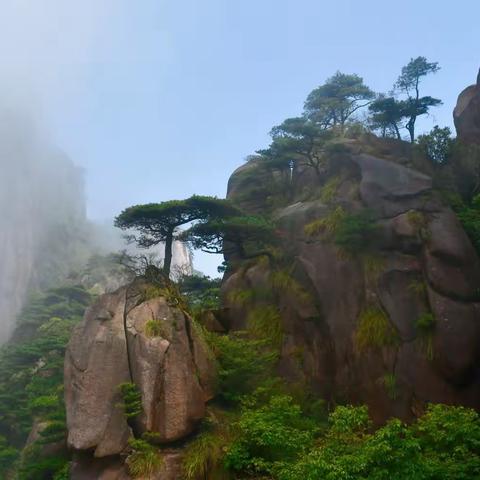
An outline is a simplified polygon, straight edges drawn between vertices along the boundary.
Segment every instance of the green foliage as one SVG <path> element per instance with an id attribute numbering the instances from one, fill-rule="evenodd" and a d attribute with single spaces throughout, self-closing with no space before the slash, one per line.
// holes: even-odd
<path id="1" fill-rule="evenodd" d="M 397 397 L 397 387 L 396 378 L 394 374 L 392 373 L 388 373 L 379 379 L 379 383 L 384 386 L 385 389 L 388 395 L 391 400 L 395 400 Z"/>
<path id="2" fill-rule="evenodd" d="M 131 438 L 129 441 L 129 445 L 132 451 L 127 457 L 126 462 L 130 474 L 133 478 L 146 477 L 148 478 L 156 473 L 160 470 L 164 463 L 159 450 L 146 441 L 141 439 L 135 439 Z"/>
<path id="3" fill-rule="evenodd" d="M 432 360 L 434 355 L 433 346 L 433 334 L 436 324 L 436 320 L 432 312 L 425 312 L 416 320 L 415 325 L 419 336 L 423 344 L 428 359 Z"/>
<path id="4" fill-rule="evenodd" d="M 247 319 L 248 330 L 254 337 L 263 341 L 268 345 L 278 349 L 281 345 L 283 340 L 283 329 L 279 312 L 278 307 L 271 305 L 258 305 L 250 309 Z"/>
<path id="5" fill-rule="evenodd" d="M 425 281 L 416 279 L 410 282 L 407 289 L 416 295 L 421 296 L 425 296 L 427 292 L 427 287 Z"/>
<path id="6" fill-rule="evenodd" d="M 335 244 L 343 251 L 349 254 L 357 254 L 366 251 L 370 249 L 375 238 L 376 224 L 369 211 L 362 211 L 355 214 L 350 214 L 343 216 L 338 223 L 335 230 L 333 239 Z"/>
<path id="7" fill-rule="evenodd" d="M 227 473 L 223 467 L 224 448 L 226 440 L 221 433 L 213 431 L 206 431 L 201 433 L 192 441 L 187 446 L 183 460 L 183 464 L 184 480 L 191 480 L 204 479 L 219 480 L 227 478 Z"/>
<path id="8" fill-rule="evenodd" d="M 401 138 L 400 130 L 401 126 L 401 122 L 404 116 L 403 103 L 393 97 L 388 97 L 384 95 L 381 95 L 369 105 L 370 119 L 370 127 L 375 131 L 379 131 L 382 137 L 394 137 L 400 140 Z"/>
<path id="9" fill-rule="evenodd" d="M 450 407 L 442 405 L 431 405 L 424 416 L 409 427 L 396 419 L 392 419 L 384 426 L 370 433 L 367 413 L 365 407 L 337 407 L 331 418 L 331 426 L 319 443 L 295 463 L 284 464 L 275 478 L 282 480 L 351 480 L 356 479 L 383 480 L 387 479 L 398 480 L 453 480 L 477 478 L 480 474 L 480 423 L 478 413 L 461 407 Z M 336 415 L 340 408 L 340 418 Z"/>
<path id="10" fill-rule="evenodd" d="M 330 204 L 334 199 L 342 180 L 341 176 L 337 175 L 337 176 L 332 177 L 322 186 L 320 196 L 321 201 L 326 204 Z"/>
<path id="11" fill-rule="evenodd" d="M 327 239 L 332 237 L 338 229 L 340 224 L 341 224 L 347 215 L 345 211 L 342 206 L 338 206 L 334 209 L 325 217 L 311 222 L 304 227 L 305 234 L 311 237 L 323 234 Z"/>
<path id="12" fill-rule="evenodd" d="M 206 332 L 206 338 L 218 362 L 218 391 L 219 397 L 228 402 L 238 402 L 241 397 L 250 393 L 271 376 L 274 364 L 277 358 L 277 354 L 267 349 L 264 341 L 254 340 L 243 338 L 239 335 L 218 335 Z"/>
<path id="13" fill-rule="evenodd" d="M 456 209 L 458 217 L 477 252 L 480 253 L 480 194 L 475 196 L 469 204 L 463 204 Z"/>
<path id="14" fill-rule="evenodd" d="M 165 241 L 164 268 L 164 274 L 168 278 L 170 271 L 172 255 L 172 246 L 174 238 L 183 239 L 174 233 L 180 226 L 197 221 L 205 222 L 214 219 L 238 215 L 239 211 L 227 201 L 213 197 L 195 195 L 185 200 L 173 200 L 160 203 L 154 203 L 129 207 L 120 213 L 115 219 L 115 226 L 124 230 L 134 230 L 139 234 L 130 236 L 131 240 L 136 242 L 141 247 L 150 247 Z"/>
<path id="15" fill-rule="evenodd" d="M 130 419 L 135 418 L 143 412 L 142 402 L 142 398 L 141 393 L 137 385 L 133 383 L 126 382 L 119 385 L 119 389 L 121 393 L 123 402 L 122 405 L 124 412 L 125 418 Z"/>
<path id="16" fill-rule="evenodd" d="M 221 278 L 215 278 L 213 279 L 207 276 L 193 275 L 182 277 L 178 284 L 179 290 L 185 299 L 189 309 L 193 313 L 203 310 L 213 310 L 220 307 L 220 292 Z"/>
<path id="17" fill-rule="evenodd" d="M 48 475 L 53 475 L 66 464 L 67 459 L 42 453 L 42 449 L 47 445 L 64 442 L 66 432 L 63 396 L 63 362 L 65 351 L 73 326 L 81 320 L 85 309 L 90 302 L 90 294 L 80 286 L 68 286 L 60 288 L 52 289 L 41 295 L 33 296 L 26 304 L 19 318 L 19 326 L 15 336 L 18 342 L 8 344 L 0 349 L 0 431 L 2 436 L 0 440 L 0 476 L 11 470 L 21 479 L 44 479 Z M 46 425 L 39 438 L 27 452 L 20 452 L 35 421 Z"/>
<path id="18" fill-rule="evenodd" d="M 355 74 L 345 74 L 338 71 L 322 85 L 313 90 L 308 96 L 305 103 L 305 114 L 311 121 L 323 128 L 339 126 L 343 128 L 346 122 L 352 119 L 354 114 L 361 108 L 368 105 L 375 95 L 373 91 L 363 83 L 363 79 Z"/>
<path id="19" fill-rule="evenodd" d="M 360 313 L 355 337 L 357 348 L 361 352 L 371 349 L 378 349 L 387 346 L 395 345 L 398 339 L 398 335 L 395 329 L 391 324 L 387 316 L 383 310 L 377 307 L 371 306 L 366 308 Z"/>
<path id="20" fill-rule="evenodd" d="M 182 239 L 189 242 L 195 249 L 199 249 L 207 253 L 213 253 L 217 254 L 224 253 L 236 254 L 242 259 L 246 259 L 256 257 L 263 255 L 271 256 L 271 251 L 272 243 L 275 239 L 274 230 L 274 226 L 271 221 L 260 216 L 238 216 L 197 223 L 182 234 Z"/>
<path id="21" fill-rule="evenodd" d="M 407 119 L 405 127 L 409 133 L 412 144 L 415 139 L 415 126 L 418 116 L 428 114 L 431 107 L 438 106 L 442 104 L 441 100 L 428 96 L 420 97 L 419 86 L 422 78 L 429 74 L 438 72 L 440 68 L 437 62 L 428 62 L 425 57 L 420 56 L 414 59 L 412 58 L 408 64 L 402 68 L 401 74 L 396 83 L 396 87 L 408 97 L 402 101 L 402 106 L 403 116 Z"/>
<path id="22" fill-rule="evenodd" d="M 151 319 L 146 322 L 145 327 L 145 335 L 150 338 L 156 337 L 160 337 L 165 335 L 165 330 L 162 321 L 157 319 Z"/>
<path id="23" fill-rule="evenodd" d="M 417 140 L 417 142 L 420 148 L 433 164 L 445 164 L 450 158 L 453 152 L 454 140 L 452 137 L 452 133 L 449 127 L 440 128 L 437 124 L 428 134 L 420 135 Z"/>
<path id="24" fill-rule="evenodd" d="M 234 427 L 237 432 L 236 438 L 229 447 L 225 457 L 225 463 L 231 470 L 247 472 L 251 474 L 260 473 L 272 474 L 277 462 L 292 461 L 312 445 L 317 431 L 315 423 L 310 419 L 305 417 L 300 407 L 296 405 L 291 397 L 283 395 L 278 395 L 271 398 L 265 405 L 257 406 L 253 403 L 247 403 L 243 406 L 240 418 Z"/>

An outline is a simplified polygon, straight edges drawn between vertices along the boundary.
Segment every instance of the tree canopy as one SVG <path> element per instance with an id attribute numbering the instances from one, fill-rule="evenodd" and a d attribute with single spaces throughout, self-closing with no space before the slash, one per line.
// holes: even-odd
<path id="1" fill-rule="evenodd" d="M 205 221 L 214 218 L 220 218 L 230 215 L 238 214 L 238 210 L 227 201 L 213 197 L 195 195 L 185 200 L 173 200 L 160 203 L 153 203 L 128 207 L 115 218 L 115 226 L 124 230 L 134 230 L 139 233 L 128 236 L 132 240 L 140 247 L 147 248 L 165 241 L 165 250 L 163 270 L 167 277 L 170 273 L 172 254 L 172 248 L 178 227 L 200 220 Z"/>
<path id="2" fill-rule="evenodd" d="M 268 247 L 272 243 L 274 236 L 274 227 L 272 223 L 262 217 L 256 216 L 236 216 L 238 217 L 219 218 L 213 219 L 207 222 L 199 222 L 183 233 L 183 239 L 189 241 L 193 247 L 208 253 L 217 253 L 236 254 L 242 259 L 257 257 L 263 255 L 272 255 Z"/>
<path id="3" fill-rule="evenodd" d="M 322 85 L 313 90 L 307 97 L 304 108 L 306 116 L 312 121 L 323 128 L 326 128 L 339 125 L 342 129 L 346 122 L 351 119 L 353 114 L 361 108 L 367 106 L 374 99 L 375 94 L 369 87 L 365 85 L 362 78 L 355 74 L 346 74 L 339 72 L 331 77 Z"/>
<path id="4" fill-rule="evenodd" d="M 314 169 L 318 176 L 320 173 L 321 167 L 324 162 L 324 156 L 322 148 L 326 141 L 332 137 L 332 132 L 321 128 L 317 124 L 305 117 L 294 117 L 287 119 L 281 124 L 273 128 L 270 133 L 273 141 L 267 150 L 261 150 L 257 152 L 270 160 L 274 159 L 277 166 L 286 168 L 295 166 L 297 164 L 304 165 Z"/>
<path id="5" fill-rule="evenodd" d="M 402 111 L 407 120 L 405 127 L 409 133 L 412 144 L 415 139 L 415 126 L 417 117 L 428 113 L 430 108 L 442 104 L 441 100 L 428 96 L 421 97 L 419 87 L 422 78 L 429 74 L 438 72 L 440 68 L 437 62 L 428 62 L 425 57 L 420 56 L 414 59 L 411 59 L 409 63 L 403 67 L 400 75 L 395 85 L 398 90 L 407 95 L 407 99 L 403 101 Z"/>

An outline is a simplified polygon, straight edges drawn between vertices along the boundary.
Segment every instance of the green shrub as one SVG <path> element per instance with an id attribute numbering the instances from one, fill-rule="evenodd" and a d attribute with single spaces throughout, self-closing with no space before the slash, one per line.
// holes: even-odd
<path id="1" fill-rule="evenodd" d="M 264 341 L 243 338 L 239 335 L 218 335 L 206 332 L 206 339 L 218 362 L 218 387 L 219 397 L 228 402 L 238 402 L 243 396 L 251 393 L 263 382 L 272 375 L 273 367 L 278 355 L 267 348 Z"/>
<path id="2" fill-rule="evenodd" d="M 358 350 L 362 352 L 371 349 L 378 349 L 387 346 L 395 345 L 398 339 L 397 333 L 395 329 L 391 324 L 387 316 L 383 310 L 377 307 L 367 307 L 360 313 L 355 337 Z"/>
<path id="3" fill-rule="evenodd" d="M 290 396 L 278 395 L 272 397 L 266 405 L 258 406 L 246 403 L 243 408 L 239 421 L 233 426 L 237 433 L 235 439 L 228 449 L 225 456 L 225 463 L 227 467 L 235 471 L 244 471 L 251 474 L 260 473 L 273 473 L 277 462 L 292 461 L 312 445 L 316 434 L 318 430 L 312 420 L 305 417 L 300 407 L 296 405 Z"/>
<path id="4" fill-rule="evenodd" d="M 346 215 L 339 222 L 335 230 L 333 239 L 335 244 L 343 251 L 349 254 L 356 254 L 367 251 L 372 247 L 372 243 L 375 238 L 376 225 L 374 219 L 369 211 L 363 211 L 359 213 Z"/>

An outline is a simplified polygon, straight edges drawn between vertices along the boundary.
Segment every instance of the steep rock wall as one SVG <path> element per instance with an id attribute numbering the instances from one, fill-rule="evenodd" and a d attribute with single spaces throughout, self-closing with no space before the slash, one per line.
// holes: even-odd
<path id="1" fill-rule="evenodd" d="M 339 152 L 328 159 L 328 166 L 320 178 L 307 169 L 294 171 L 289 191 L 275 197 L 270 191 L 280 175 L 262 168 L 255 161 L 242 167 L 234 173 L 229 182 L 229 197 L 251 213 L 264 213 L 276 219 L 279 226 L 277 232 L 284 258 L 289 258 L 288 273 L 299 287 L 276 296 L 284 338 L 280 347 L 279 373 L 291 382 L 312 389 L 331 403 L 344 402 L 367 403 L 376 422 L 381 422 L 391 416 L 408 419 L 421 414 L 429 401 L 480 407 L 480 260 L 455 215 L 433 190 L 431 178 L 409 167 L 403 144 L 375 139 L 377 154 L 369 138 L 361 140 L 345 140 Z M 224 280 L 223 291 L 232 329 L 245 329 L 250 311 L 256 305 L 238 306 L 231 300 L 237 290 L 261 290 L 267 288 L 276 267 L 262 262 L 251 267 L 229 258 L 233 267 Z M 368 212 L 373 232 L 355 252 L 345 252 L 334 242 L 335 235 L 319 228 L 316 234 L 307 234 L 311 225 L 322 225 L 322 219 L 333 223 L 335 211 L 350 216 Z M 367 346 L 361 336 L 362 325 L 368 327 L 368 315 L 384 329 L 386 338 L 376 343 L 373 324 L 362 333 L 373 337 Z M 431 322 L 426 332 L 421 321 Z M 298 295 L 300 288 L 307 294 Z"/>

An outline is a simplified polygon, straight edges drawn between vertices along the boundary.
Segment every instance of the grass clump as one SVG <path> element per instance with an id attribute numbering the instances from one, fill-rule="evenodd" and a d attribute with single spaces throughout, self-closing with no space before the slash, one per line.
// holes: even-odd
<path id="1" fill-rule="evenodd" d="M 330 204 L 333 200 L 341 183 L 341 177 L 337 175 L 331 178 L 325 183 L 321 189 L 320 194 L 320 200 L 326 204 Z"/>
<path id="2" fill-rule="evenodd" d="M 432 312 L 426 312 L 419 316 L 415 323 L 416 328 L 424 348 L 426 355 L 429 360 L 432 360 L 434 356 L 433 343 L 433 333 L 435 329 L 436 321 Z"/>
<path id="3" fill-rule="evenodd" d="M 391 400 L 395 400 L 397 397 L 397 384 L 395 375 L 392 373 L 388 373 L 379 379 L 379 383 L 384 387 L 386 391 L 388 396 Z"/>
<path id="4" fill-rule="evenodd" d="M 278 349 L 282 344 L 284 334 L 279 311 L 277 306 L 271 305 L 259 305 L 252 308 L 247 317 L 247 324 L 249 332 L 255 337 L 265 342 L 271 346 Z"/>
<path id="5" fill-rule="evenodd" d="M 204 479 L 219 480 L 229 477 L 223 466 L 224 446 L 225 448 L 226 440 L 220 432 L 214 431 L 206 431 L 201 433 L 193 440 L 187 446 L 183 460 L 183 468 L 184 480 L 191 480 Z"/>
<path id="6" fill-rule="evenodd" d="M 342 206 L 338 206 L 331 211 L 328 215 L 323 218 L 315 220 L 311 222 L 304 227 L 304 231 L 307 236 L 312 237 L 322 235 L 329 238 L 336 232 L 339 226 L 344 219 L 347 215 L 345 211 Z"/>
<path id="7" fill-rule="evenodd" d="M 157 319 L 151 319 L 146 322 L 145 327 L 145 335 L 149 338 L 160 337 L 164 336 L 164 327 L 162 321 Z"/>
<path id="8" fill-rule="evenodd" d="M 134 478 L 144 477 L 148 478 L 157 473 L 163 465 L 163 460 L 157 448 L 153 446 L 146 441 L 141 439 L 132 439 L 129 440 L 129 445 L 132 451 L 127 457 L 126 462 L 128 469 L 130 475 Z"/>
<path id="9" fill-rule="evenodd" d="M 380 308 L 371 306 L 364 309 L 359 315 L 358 324 L 355 336 L 356 343 L 358 350 L 362 352 L 371 349 L 378 349 L 387 346 L 393 345 L 397 342 L 398 338 L 397 332 L 390 322 L 384 311 Z"/>

